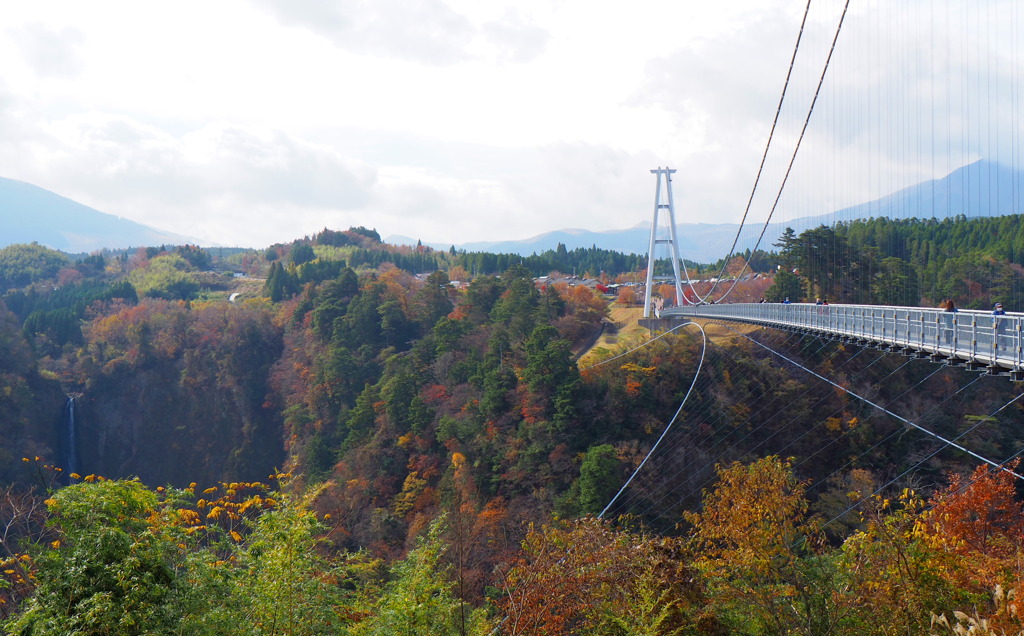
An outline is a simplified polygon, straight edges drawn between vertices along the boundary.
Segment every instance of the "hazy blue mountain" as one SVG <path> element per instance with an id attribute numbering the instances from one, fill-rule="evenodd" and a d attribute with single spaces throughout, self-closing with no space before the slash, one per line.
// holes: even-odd
<path id="1" fill-rule="evenodd" d="M 962 214 L 968 217 L 1000 216 L 1020 213 L 1024 208 L 1024 171 L 985 160 L 980 160 L 955 170 L 944 178 L 925 181 L 872 201 L 842 209 L 830 214 L 798 220 L 803 226 L 811 222 L 819 222 L 827 225 L 839 220 L 885 217 L 894 219 L 913 218 L 943 218 Z"/>
<path id="2" fill-rule="evenodd" d="M 922 182 L 878 199 L 823 215 L 796 219 L 780 224 L 770 224 L 761 243 L 762 248 L 768 250 L 788 225 L 799 231 L 822 224 L 877 217 L 900 218 L 945 218 L 961 214 L 969 217 L 1006 215 L 1024 212 L 1024 171 L 985 160 L 980 160 L 956 170 L 943 178 Z M 570 249 L 596 247 L 628 253 L 646 254 L 649 248 L 650 222 L 626 229 L 598 232 L 574 229 L 552 231 L 524 240 L 476 242 L 454 245 L 458 249 L 527 255 L 555 249 L 560 242 Z M 714 262 L 723 256 L 731 246 L 738 228 L 737 224 L 704 224 L 682 223 L 677 226 L 677 236 L 682 258 L 703 263 Z M 761 228 L 746 227 L 736 251 L 754 247 Z M 399 236 L 386 238 L 389 243 L 416 245 L 416 240 Z M 446 249 L 451 246 L 438 244 L 431 247 Z"/>
<path id="3" fill-rule="evenodd" d="M 14 243 L 35 242 L 70 253 L 87 252 L 104 247 L 115 248 L 169 244 L 198 243 L 196 239 L 167 232 L 104 213 L 28 183 L 0 177 L 0 247 Z M 770 225 L 761 244 L 768 250 L 787 225 L 800 229 L 842 220 L 885 216 L 891 218 L 943 218 L 959 214 L 970 216 L 993 216 L 1024 212 L 1024 172 L 986 160 L 980 160 L 956 170 L 944 178 L 923 182 L 878 199 L 823 215 Z M 649 221 L 627 229 L 607 231 L 568 229 L 549 232 L 527 239 L 508 241 L 486 241 L 456 244 L 456 249 L 529 255 L 555 249 L 560 242 L 570 249 L 596 247 L 627 253 L 647 254 L 650 236 Z M 731 246 L 737 230 L 736 224 L 681 223 L 677 228 L 680 250 L 685 259 L 706 263 L 719 259 Z M 760 230 L 748 227 L 736 250 L 752 248 Z M 399 235 L 385 238 L 388 243 L 415 245 L 417 240 Z M 448 249 L 451 244 L 430 244 L 437 249 Z"/>
<path id="4" fill-rule="evenodd" d="M 960 214 L 970 217 L 983 216 L 999 216 L 1020 213 L 1024 207 L 1024 170 L 1019 170 L 986 160 L 979 160 L 955 171 L 943 179 L 923 182 L 872 203 L 874 207 L 857 206 L 849 211 L 862 216 L 867 212 L 872 216 L 888 216 L 894 218 L 939 218 Z"/>
<path id="5" fill-rule="evenodd" d="M 197 243 L 196 239 L 182 236 L 152 228 L 120 217 L 104 213 L 28 183 L 0 177 L 0 247 L 16 243 L 37 243 L 69 253 L 89 252 L 103 248 L 119 248 L 173 244 Z"/>
<path id="6" fill-rule="evenodd" d="M 456 249 L 497 253 L 510 253 L 526 255 L 555 249 L 560 242 L 570 249 L 595 247 L 626 253 L 646 254 L 649 248 L 650 234 L 650 221 L 628 229 L 605 231 L 593 231 L 578 229 L 568 229 L 549 232 L 527 239 L 499 241 L 484 241 L 455 244 Z M 701 260 L 691 255 L 716 253 L 718 244 L 722 244 L 721 250 L 727 249 L 735 236 L 737 225 L 721 224 L 679 224 L 677 231 L 677 237 L 683 257 L 689 260 Z M 401 236 L 391 236 L 386 239 L 388 243 L 415 245 L 417 240 Z M 447 249 L 450 245 L 432 245 L 436 249 Z M 722 242 L 724 236 L 728 236 L 728 242 Z"/>

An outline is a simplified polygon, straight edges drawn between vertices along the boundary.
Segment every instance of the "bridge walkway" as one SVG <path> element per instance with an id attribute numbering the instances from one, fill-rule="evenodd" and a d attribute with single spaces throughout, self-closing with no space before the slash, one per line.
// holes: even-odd
<path id="1" fill-rule="evenodd" d="M 1022 339 L 1023 314 L 1010 314 L 997 316 L 985 311 L 965 310 L 950 312 L 930 308 L 842 304 L 834 305 L 766 303 L 726 303 L 668 308 L 660 312 L 660 319 L 703 319 L 733 321 L 812 334 L 888 351 L 996 374 L 1008 373 L 1013 381 L 1024 381 L 1024 343 Z"/>

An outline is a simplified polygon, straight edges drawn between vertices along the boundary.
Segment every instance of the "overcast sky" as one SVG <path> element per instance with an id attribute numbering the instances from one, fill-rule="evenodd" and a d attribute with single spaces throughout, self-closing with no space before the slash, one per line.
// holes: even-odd
<path id="1" fill-rule="evenodd" d="M 524 238 L 560 228 L 619 229 L 650 221 L 655 183 L 651 168 L 673 166 L 678 221 L 735 222 L 742 216 L 777 104 L 804 8 L 803 0 L 632 0 L 230 0 L 173 2 L 41 0 L 6 4 L 0 33 L 0 176 L 26 181 L 109 213 L 216 244 L 261 247 L 319 231 L 360 225 L 433 243 Z M 791 192 L 816 210 L 858 203 L 984 157 L 1012 162 L 1019 156 L 1018 96 L 1020 11 L 1011 0 L 978 3 L 966 0 L 906 0 L 895 13 L 874 2 L 854 2 L 834 62 L 838 74 L 826 85 Z M 790 152 L 829 46 L 842 3 L 836 0 L 815 3 L 793 85 L 793 103 L 779 130 L 780 147 Z M 773 194 L 788 154 L 766 173 L 765 192 Z M 867 106 L 852 106 L 852 95 L 867 96 Z M 771 200 L 751 214 L 763 219 Z M 897 113 L 895 120 L 880 121 L 879 113 Z"/>

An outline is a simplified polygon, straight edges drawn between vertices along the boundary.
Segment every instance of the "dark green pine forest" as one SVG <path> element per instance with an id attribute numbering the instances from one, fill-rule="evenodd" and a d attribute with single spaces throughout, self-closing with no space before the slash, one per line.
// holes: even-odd
<path id="1" fill-rule="evenodd" d="M 788 332 L 708 325 L 708 348 L 696 328 L 657 338 L 625 327 L 639 310 L 614 285 L 643 279 L 644 257 L 594 249 L 558 249 L 528 257 L 385 245 L 376 231 L 358 226 L 255 250 L 162 246 L 70 256 L 35 244 L 0 248 L 0 625 L 10 634 L 905 634 L 1024 629 L 1017 600 L 1024 592 L 1024 522 L 1016 457 L 1024 447 L 1024 420 L 1018 383 Z M 737 261 L 770 278 L 765 297 L 929 306 L 950 297 L 961 307 L 1023 309 L 1024 247 L 1020 216 L 977 219 L 857 221 L 785 233 L 773 249 L 688 268 L 713 274 Z M 1006 468 L 997 470 L 775 357 L 773 350 Z M 597 519 L 672 421 L 666 440 L 601 519 Z M 600 286 L 553 282 L 572 272 Z"/>
<path id="2" fill-rule="evenodd" d="M 778 264 L 798 271 L 799 277 L 784 277 L 780 284 L 797 297 L 814 300 L 815 295 L 821 295 L 833 302 L 883 304 L 906 306 L 933 306 L 947 298 L 953 299 L 961 308 L 986 309 L 998 300 L 1011 311 L 1024 311 L 1022 282 L 1024 278 L 1024 231 L 1020 215 L 998 217 L 894 220 L 883 218 L 854 221 L 810 229 L 799 234 L 788 228 L 776 244 Z"/>

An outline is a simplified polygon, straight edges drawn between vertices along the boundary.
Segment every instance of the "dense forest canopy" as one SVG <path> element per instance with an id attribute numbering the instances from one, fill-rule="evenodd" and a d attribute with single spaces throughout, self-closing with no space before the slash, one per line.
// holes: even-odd
<path id="1" fill-rule="evenodd" d="M 946 298 L 954 299 L 960 308 L 988 308 L 997 300 L 1012 311 L 1024 310 L 1024 221 L 1020 215 L 1000 217 L 892 220 L 884 218 L 851 221 L 807 230 L 798 235 L 789 228 L 777 242 L 779 261 L 784 270 L 799 272 L 799 281 L 785 276 L 771 295 L 773 300 L 822 297 L 837 302 L 915 306 L 922 304 L 934 306 Z"/>
<path id="2" fill-rule="evenodd" d="M 644 258 L 590 248 L 523 257 L 384 245 L 376 231 L 359 227 L 250 251 L 167 246 L 70 257 L 36 245 L 0 249 L 0 461 L 3 577 L 0 610 L 7 633 L 198 633 L 504 634 L 915 633 L 980 623 L 1018 630 L 1024 516 L 1012 474 L 983 466 L 791 367 L 734 333 L 723 331 L 706 350 L 693 329 L 643 345 L 642 333 L 591 347 L 626 308 L 606 286 L 643 279 Z M 964 306 L 1019 302 L 1019 217 L 1013 220 L 865 221 L 784 234 L 778 252 L 733 255 L 726 270 L 774 272 L 768 294 L 825 295 L 834 301 L 925 303 L 948 295 Z M 988 457 L 1004 460 L 1024 449 L 1023 415 L 1013 383 L 798 335 L 759 329 L 746 334 Z M 604 521 L 596 519 L 672 420 L 693 383 L 693 391 L 671 434 Z M 717 276 L 721 262 L 692 270 Z"/>

